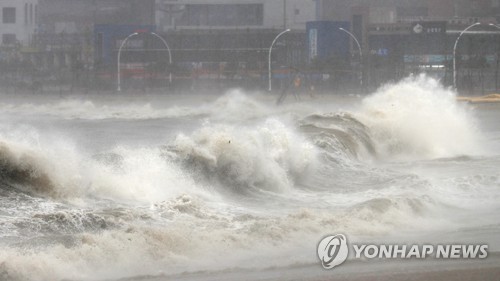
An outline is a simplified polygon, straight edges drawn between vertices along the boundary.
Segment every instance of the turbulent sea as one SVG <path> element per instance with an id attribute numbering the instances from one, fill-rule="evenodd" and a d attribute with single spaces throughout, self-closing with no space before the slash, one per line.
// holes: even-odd
<path id="1" fill-rule="evenodd" d="M 294 101 L 291 96 L 282 106 L 275 106 L 276 96 L 236 89 L 217 95 L 206 94 L 182 95 L 130 93 L 69 97 L 2 94 L 0 102 L 0 280 L 112 280 L 142 276 L 175 276 L 192 272 L 207 273 L 239 269 L 254 270 L 315 264 L 321 269 L 316 253 L 317 242 L 325 235 L 343 233 L 354 241 L 386 241 L 448 243 L 459 241 L 489 244 L 490 255 L 500 249 L 500 105 L 458 103 L 454 92 L 430 78 L 418 76 L 385 86 L 365 96 L 331 94 Z"/>

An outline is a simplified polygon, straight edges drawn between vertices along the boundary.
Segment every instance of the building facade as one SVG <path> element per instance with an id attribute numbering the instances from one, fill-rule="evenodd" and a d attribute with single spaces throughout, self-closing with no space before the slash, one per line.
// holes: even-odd
<path id="1" fill-rule="evenodd" d="M 174 60 L 178 68 L 178 72 L 187 77 L 227 79 L 240 79 L 258 84 L 268 75 L 268 57 L 270 45 L 279 33 L 287 29 L 292 30 L 279 39 L 273 50 L 271 60 L 273 68 L 283 72 L 292 68 L 302 68 L 306 63 L 307 56 L 306 37 L 306 22 L 314 20 L 316 11 L 314 0 L 217 0 L 213 1 L 191 0 L 156 0 L 156 19 L 157 31 L 169 42 Z"/>
<path id="2" fill-rule="evenodd" d="M 457 87 L 470 89 L 480 87 L 484 89 L 498 88 L 498 62 L 500 29 L 488 24 L 497 24 L 500 17 L 500 1 L 492 0 L 429 0 L 425 1 L 409 0 L 317 0 L 317 19 L 321 20 L 350 22 L 352 32 L 359 40 L 362 46 L 364 56 L 363 67 L 367 82 L 374 87 L 391 80 L 397 80 L 412 73 L 426 72 L 438 77 L 446 84 L 453 84 L 453 72 L 456 71 L 458 79 Z M 456 49 L 457 68 L 453 67 L 454 44 L 459 34 L 467 27 L 477 22 L 482 23 L 463 36 Z"/>
<path id="3" fill-rule="evenodd" d="M 446 83 L 450 82 L 450 65 L 454 42 L 463 29 L 476 22 L 484 23 L 464 36 L 457 48 L 458 67 L 464 73 L 485 73 L 495 65 L 499 74 L 496 57 L 500 55 L 499 41 L 500 29 L 488 25 L 497 23 L 500 18 L 500 0 L 217 0 L 211 1 L 195 0 L 0 0 L 0 60 L 10 65 L 14 74 L 18 65 L 25 65 L 27 69 L 39 68 L 45 70 L 60 70 L 62 77 L 68 73 L 67 69 L 103 70 L 104 75 L 114 80 L 119 45 L 129 33 L 143 29 L 148 31 L 132 40 L 124 49 L 123 62 L 146 72 L 150 69 L 172 73 L 179 77 L 248 79 L 259 83 L 267 79 L 269 47 L 278 34 L 287 29 L 292 29 L 279 39 L 274 46 L 270 64 L 277 74 L 284 69 L 327 72 L 355 84 L 358 76 L 363 76 L 364 83 L 375 87 L 389 80 L 395 80 L 424 69 L 439 73 Z M 170 57 L 166 58 L 167 44 L 145 34 L 153 31 L 168 43 Z M 352 36 L 360 43 L 359 49 Z M 136 45 L 135 51 L 129 48 Z"/>
<path id="4" fill-rule="evenodd" d="M 245 0 L 218 0 L 209 2 L 200 0 L 157 0 L 156 17 L 156 21 L 159 31 L 166 32 L 173 29 L 243 29 L 247 28 L 256 29 L 282 29 L 305 30 L 305 23 L 314 19 L 316 11 L 314 1 L 310 0 L 255 0 L 251 1 Z"/>
<path id="5" fill-rule="evenodd" d="M 38 52 L 31 54 L 32 60 L 43 68 L 73 67 L 78 63 L 82 63 L 90 67 L 95 62 L 94 37 L 94 29 L 96 25 L 106 24 L 117 25 L 154 25 L 154 18 L 155 0 L 39 0 L 37 25 L 33 46 Z"/>
<path id="6" fill-rule="evenodd" d="M 38 12 L 38 0 L 5 0 L 0 2 L 1 21 L 0 22 L 1 45 L 4 47 L 25 46 L 31 44 L 36 27 Z"/>

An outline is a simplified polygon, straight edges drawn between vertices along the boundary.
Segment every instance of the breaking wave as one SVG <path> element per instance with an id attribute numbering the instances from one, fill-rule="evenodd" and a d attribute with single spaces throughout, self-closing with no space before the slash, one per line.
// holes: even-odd
<path id="1" fill-rule="evenodd" d="M 30 150 L 23 150 L 14 152 L 12 146 L 4 142 L 0 142 L 0 177 L 3 182 L 7 184 L 14 185 L 26 191 L 30 190 L 39 193 L 48 193 L 53 194 L 55 191 L 54 183 L 48 172 L 44 166 L 44 160 Z"/>
<path id="2" fill-rule="evenodd" d="M 210 103 L 172 111 L 168 109 L 157 111 L 148 105 L 140 107 L 99 107 L 89 103 L 80 113 L 74 110 L 82 104 L 78 102 L 54 113 L 63 118 L 153 118 L 189 116 L 200 118 L 200 128 L 169 135 L 163 146 L 145 145 L 117 145 L 105 151 L 83 152 L 67 141 L 43 142 L 34 137 L 32 142 L 0 133 L 0 203 L 3 207 L 1 221 L 0 279 L 21 280 L 87 280 L 124 278 L 141 275 L 170 276 L 187 272 L 284 266 L 315 261 L 314 251 L 309 251 L 320 237 L 333 229 L 353 236 L 385 235 L 404 228 L 408 233 L 423 230 L 448 229 L 463 225 L 449 218 L 465 205 L 472 209 L 477 203 L 468 196 L 470 190 L 478 196 L 496 192 L 499 183 L 497 171 L 482 171 L 484 175 L 467 176 L 441 181 L 400 171 L 401 162 L 414 166 L 421 160 L 446 167 L 458 159 L 469 164 L 472 158 L 459 156 L 478 154 L 481 135 L 471 111 L 456 102 L 454 93 L 431 78 L 417 76 L 386 86 L 364 99 L 356 110 L 337 112 L 304 111 L 298 104 L 274 109 L 236 89 Z M 42 105 L 34 115 L 52 111 L 51 105 Z M 498 201 L 491 201 L 487 206 L 496 207 Z M 283 111 L 296 113 L 284 117 Z M 483 194 L 477 190 L 489 189 Z"/>
<path id="3" fill-rule="evenodd" d="M 278 120 L 269 119 L 262 124 L 250 128 L 221 125 L 206 126 L 190 136 L 178 135 L 174 143 L 173 150 L 179 154 L 185 166 L 192 170 L 194 175 L 201 175 L 210 179 L 215 179 L 226 186 L 235 189 L 241 189 L 252 188 L 264 190 L 281 191 L 288 189 L 293 186 L 295 181 L 304 176 L 309 168 L 314 165 L 316 152 L 314 146 Z"/>
<path id="4" fill-rule="evenodd" d="M 334 161 L 347 158 L 356 159 L 365 159 L 374 157 L 378 154 L 375 149 L 375 145 L 371 137 L 369 128 L 354 118 L 351 114 L 342 112 L 334 114 L 316 114 L 308 116 L 300 121 L 300 125 L 301 131 L 311 136 L 316 145 L 331 155 Z"/>
<path id="5" fill-rule="evenodd" d="M 117 147 L 109 152 L 86 156 L 69 144 L 64 142 L 49 144 L 31 144 L 20 141 L 4 140 L 0 145 L 0 184 L 4 188 L 13 188 L 32 195 L 72 201 L 81 198 L 111 198 L 115 200 L 132 200 L 138 202 L 152 202 L 177 196 L 185 192 L 203 193 L 203 189 L 196 188 L 193 180 L 174 163 L 168 161 L 163 157 L 159 148 L 137 148 Z"/>
<path id="6" fill-rule="evenodd" d="M 456 102 L 454 93 L 440 85 L 436 80 L 422 76 L 408 78 L 396 84 L 384 86 L 372 95 L 364 99 L 359 109 L 349 113 L 318 113 L 303 117 L 296 121 L 283 122 L 278 119 L 269 118 L 262 122 L 253 122 L 243 126 L 205 122 L 202 128 L 189 134 L 178 134 L 172 142 L 162 147 L 127 148 L 121 147 L 85 158 L 74 148 L 45 147 L 41 144 L 28 146 L 9 141 L 0 142 L 0 174 L 2 181 L 28 191 L 50 196 L 79 196 L 83 194 L 150 200 L 181 195 L 181 189 L 164 188 L 165 183 L 172 183 L 196 191 L 199 183 L 211 185 L 215 183 L 237 191 L 253 189 L 279 192 L 290 189 L 320 167 L 334 163 L 415 160 L 456 157 L 478 153 L 481 136 L 470 111 Z M 219 105 L 216 111 L 227 109 L 224 114 L 235 115 L 238 108 L 250 108 L 249 112 L 267 108 L 236 91 L 214 102 Z M 252 115 L 244 113 L 240 117 L 247 118 Z M 117 186 L 123 187 L 117 192 Z"/>
<path id="7" fill-rule="evenodd" d="M 414 77 L 409 77 L 395 84 L 386 85 L 370 96 L 364 99 L 360 109 L 355 115 L 360 121 L 368 127 L 378 152 L 386 159 L 400 160 L 411 159 L 428 159 L 448 157 L 455 157 L 465 155 L 477 155 L 480 151 L 481 134 L 476 124 L 474 116 L 469 108 L 456 102 L 456 93 L 443 86 L 435 79 L 422 75 Z"/>

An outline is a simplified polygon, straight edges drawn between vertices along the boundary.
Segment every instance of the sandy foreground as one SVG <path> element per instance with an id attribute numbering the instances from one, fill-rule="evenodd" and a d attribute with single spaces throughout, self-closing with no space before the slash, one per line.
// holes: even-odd
<path id="1" fill-rule="evenodd" d="M 500 103 L 500 94 L 491 94 L 483 96 L 465 97 L 457 97 L 458 102 L 459 101 L 463 101 L 471 103 Z"/>
<path id="2" fill-rule="evenodd" d="M 281 280 L 285 281 L 306 280 L 316 281 L 329 280 L 341 280 L 354 281 L 377 280 L 383 281 L 400 280 L 426 280 L 433 281 L 456 280 L 460 281 L 471 280 L 500 280 L 500 254 L 491 254 L 488 258 L 481 260 L 438 260 L 434 259 L 418 260 L 390 260 L 349 261 L 331 270 L 324 270 L 320 264 L 299 265 L 277 268 L 270 268 L 261 270 L 235 269 L 218 272 L 207 272 L 187 273 L 178 275 L 146 276 L 122 279 L 118 281 L 153 281 L 176 280 L 192 281 L 211 280 L 256 280 L 260 281 Z"/>

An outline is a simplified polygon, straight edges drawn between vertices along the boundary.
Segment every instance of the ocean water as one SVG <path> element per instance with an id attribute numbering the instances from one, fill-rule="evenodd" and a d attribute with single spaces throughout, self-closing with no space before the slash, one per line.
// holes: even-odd
<path id="1" fill-rule="evenodd" d="M 344 233 L 350 240 L 449 243 L 459 241 L 490 244 L 489 253 L 500 251 L 500 105 L 458 103 L 454 92 L 430 78 L 418 76 L 387 85 L 365 96 L 351 95 L 303 96 L 301 102 L 290 98 L 281 106 L 275 106 L 276 96 L 236 89 L 216 95 L 201 93 L 190 95 L 126 93 L 101 96 L 65 96 L 1 95 L 0 106 L 0 280 L 109 280 L 145 276 L 166 276 L 194 272 L 199 274 L 238 269 L 257 270 L 273 267 L 293 267 L 319 263 L 316 254 L 317 243 L 327 234 Z"/>

